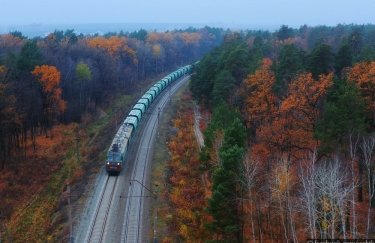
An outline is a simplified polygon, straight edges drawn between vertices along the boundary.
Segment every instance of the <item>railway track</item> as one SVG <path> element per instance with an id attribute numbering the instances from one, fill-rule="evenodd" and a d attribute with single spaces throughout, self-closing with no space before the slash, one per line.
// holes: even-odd
<path id="1" fill-rule="evenodd" d="M 105 183 L 100 195 L 98 202 L 88 233 L 86 237 L 85 242 L 95 243 L 99 242 L 103 242 L 104 236 L 106 229 L 107 221 L 111 206 L 113 200 L 118 179 L 118 177 L 114 176 L 107 176 Z"/>
<path id="2" fill-rule="evenodd" d="M 146 127 L 142 134 L 142 140 L 138 149 L 135 163 L 132 174 L 131 182 L 128 192 L 122 232 L 121 238 L 121 242 L 133 243 L 144 242 L 145 239 L 142 239 L 143 202 L 143 198 L 153 196 L 148 192 L 144 190 L 144 186 L 147 182 L 146 174 L 150 159 L 154 137 L 158 127 L 158 118 L 159 114 L 169 101 L 169 95 L 164 95 L 157 103 L 157 109 L 155 109 L 148 122 L 150 125 Z M 171 90 L 166 92 L 173 93 L 184 84 L 188 77 L 183 77 L 181 81 L 172 86 Z"/>
<path id="3" fill-rule="evenodd" d="M 103 170 L 103 174 L 97 185 L 101 187 L 88 203 L 87 211 L 83 216 L 85 221 L 81 221 L 82 226 L 80 226 L 84 233 L 80 234 L 77 230 L 77 242 L 120 242 L 133 243 L 144 242 L 148 240 L 144 235 L 146 228 L 143 227 L 144 219 L 143 214 L 146 203 L 144 199 L 153 195 L 143 187 L 149 183 L 148 172 L 151 164 L 153 143 L 158 127 L 158 121 L 159 115 L 170 99 L 171 95 L 183 85 L 190 76 L 184 76 L 167 89 L 153 104 L 144 120 L 140 125 L 136 134 L 128 151 L 129 154 L 122 172 L 117 176 L 108 176 Z M 132 181 L 131 185 L 128 181 Z"/>

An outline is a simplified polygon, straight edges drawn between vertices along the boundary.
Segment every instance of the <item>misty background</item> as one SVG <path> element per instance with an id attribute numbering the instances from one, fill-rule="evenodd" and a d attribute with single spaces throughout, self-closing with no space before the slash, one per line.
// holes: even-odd
<path id="1" fill-rule="evenodd" d="M 44 35 L 57 29 L 74 29 L 78 32 L 88 34 L 121 31 L 133 31 L 142 28 L 149 30 L 164 30 L 190 27 L 202 27 L 206 25 L 217 27 L 237 29 L 260 29 L 275 30 L 283 24 L 296 27 L 306 24 L 310 26 L 323 25 L 352 24 L 366 24 L 375 22 L 375 17 L 373 13 L 375 6 L 375 0 L 363 0 L 359 1 L 347 0 L 236 0 L 229 1 L 225 0 L 192 0 L 188 1 L 160 0 L 156 1 L 144 0 L 131 1 L 127 0 L 37 0 L 30 1 L 19 0 L 0 0 L 0 33 L 6 33 L 11 31 L 18 30 L 29 36 Z"/>

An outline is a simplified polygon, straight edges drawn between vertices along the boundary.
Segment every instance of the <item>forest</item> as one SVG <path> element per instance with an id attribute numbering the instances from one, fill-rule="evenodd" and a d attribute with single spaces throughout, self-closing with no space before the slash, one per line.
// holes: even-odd
<path id="1" fill-rule="evenodd" d="M 276 31 L 230 31 L 210 27 L 162 32 L 156 32 L 141 30 L 129 33 L 108 33 L 104 35 L 78 35 L 74 30 L 56 31 L 45 36 L 29 39 L 17 31 L 0 36 L 0 199 L 0 221 L 14 219 L 8 226 L 15 237 L 25 235 L 24 239 L 54 239 L 55 226 L 51 215 L 59 207 L 63 184 L 71 179 L 64 164 L 55 158 L 69 155 L 69 163 L 75 163 L 76 132 L 95 118 L 92 114 L 102 113 L 103 107 L 113 104 L 116 98 L 133 93 L 141 87 L 148 85 L 147 80 L 153 79 L 179 66 L 201 60 L 194 68 L 189 90 L 207 119 L 203 125 L 205 146 L 201 149 L 197 146 L 192 125 L 194 119 L 192 109 L 181 110 L 172 125 L 176 132 L 167 145 L 172 159 L 168 162 L 166 197 L 172 213 L 168 228 L 176 238 L 165 237 L 165 242 L 303 242 L 309 238 L 375 238 L 375 25 L 302 26 L 297 29 L 283 25 Z M 21 220 L 17 208 L 25 198 L 31 201 L 40 188 L 52 181 L 51 187 L 45 187 L 55 194 L 25 220 Z M 64 169 L 64 176 L 56 179 L 49 174 Z M 88 157 L 91 151 L 82 148 L 76 153 Z M 81 167 L 72 177 L 83 176 Z M 91 146 L 87 133 L 81 136 Z M 55 157 L 44 158 L 46 153 Z"/>
<path id="2" fill-rule="evenodd" d="M 5 235 L 9 242 L 35 242 L 43 239 L 51 241 L 56 240 L 64 229 L 60 225 L 64 219 L 59 212 L 65 201 L 63 193 L 65 184 L 82 179 L 90 161 L 97 161 L 102 167 L 103 161 L 92 159 L 93 155 L 99 156 L 106 147 L 118 121 L 132 102 L 131 97 L 148 86 L 163 75 L 183 65 L 193 63 L 222 42 L 225 31 L 217 28 L 206 27 L 199 29 L 190 29 L 161 32 L 141 30 L 128 33 L 123 32 L 91 35 L 78 34 L 74 30 L 56 31 L 45 36 L 30 39 L 24 36 L 18 31 L 0 35 L 0 222 L 0 236 Z M 102 129 L 103 136 L 99 138 L 97 122 L 113 124 L 112 128 Z M 123 104 L 123 112 L 119 111 L 119 103 Z M 105 122 L 100 121 L 100 117 L 107 117 Z M 98 146 L 95 141 L 102 140 Z"/>
<path id="3" fill-rule="evenodd" d="M 28 138 L 33 140 L 36 135 L 43 133 L 47 135 L 53 125 L 59 123 L 80 122 L 85 113 L 95 112 L 97 106 L 117 95 L 130 93 L 143 81 L 158 74 L 169 71 L 178 66 L 196 61 L 209 50 L 220 43 L 223 34 L 222 30 L 207 27 L 202 29 L 192 29 L 160 33 L 141 30 L 129 33 L 109 33 L 103 36 L 96 35 L 92 36 L 77 35 L 74 30 L 56 31 L 43 38 L 28 39 L 17 31 L 0 36 L 0 135 L 1 159 L 0 168 L 4 169 L 7 160 L 12 154 L 20 151 Z"/>
<path id="4" fill-rule="evenodd" d="M 375 53 L 375 25 L 338 25 L 334 27 L 320 26 L 314 27 L 304 26 L 294 29 L 284 25 L 274 32 L 264 31 L 246 31 L 227 33 L 222 45 L 205 56 L 196 67 L 190 86 L 193 96 L 199 103 L 202 110 L 207 110 L 211 114 L 205 132 L 205 146 L 200 152 L 199 161 L 200 175 L 208 174 L 210 194 L 201 190 L 199 198 L 193 195 L 199 193 L 191 188 L 191 197 L 201 200 L 202 194 L 206 198 L 199 208 L 191 204 L 189 215 L 199 216 L 200 221 L 194 220 L 189 227 L 196 229 L 190 233 L 180 227 L 179 239 L 194 242 L 303 242 L 309 238 L 336 239 L 375 238 Z M 174 188 L 171 192 L 172 204 L 176 202 Z M 173 177 L 173 183 L 180 181 Z"/>

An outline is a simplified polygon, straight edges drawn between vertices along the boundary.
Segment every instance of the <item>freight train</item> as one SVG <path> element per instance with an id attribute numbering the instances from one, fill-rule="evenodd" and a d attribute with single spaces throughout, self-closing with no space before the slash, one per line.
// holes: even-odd
<path id="1" fill-rule="evenodd" d="M 133 135 L 145 113 L 157 96 L 165 89 L 175 81 L 186 74 L 189 74 L 192 70 L 192 65 L 187 65 L 173 72 L 166 76 L 162 79 L 154 84 L 137 102 L 127 116 L 124 121 L 121 125 L 116 134 L 113 140 L 107 153 L 106 165 L 106 169 L 109 174 L 119 174 L 123 167 L 128 147 Z"/>

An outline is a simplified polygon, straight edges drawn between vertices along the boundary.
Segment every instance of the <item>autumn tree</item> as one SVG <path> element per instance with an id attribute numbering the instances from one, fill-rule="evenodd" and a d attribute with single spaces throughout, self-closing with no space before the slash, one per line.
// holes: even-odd
<path id="1" fill-rule="evenodd" d="M 290 146 L 300 149 L 309 149 L 317 146 L 317 141 L 314 141 L 314 137 L 313 135 L 317 122 L 319 118 L 322 104 L 328 89 L 332 84 L 333 74 L 325 75 L 321 75 L 318 80 L 314 80 L 311 73 L 304 73 L 299 75 L 290 83 L 287 98 L 282 103 L 280 109 L 281 120 L 286 119 L 288 124 L 282 129 L 288 134 Z M 283 147 L 282 143 L 279 144 Z"/>
<path id="2" fill-rule="evenodd" d="M 205 199 L 205 189 L 201 179 L 200 162 L 198 158 L 198 147 L 196 143 L 194 131 L 192 126 L 193 120 L 189 109 L 183 108 L 180 114 L 174 121 L 174 127 L 179 131 L 171 139 L 168 144 L 171 157 L 169 164 L 169 173 L 168 182 L 170 186 L 170 190 L 168 194 L 168 198 L 172 207 L 173 213 L 173 219 L 169 226 L 173 228 L 180 237 L 179 238 L 187 242 L 202 242 L 208 237 L 208 231 L 204 228 L 204 224 L 207 220 L 207 213 L 203 211 L 207 203 Z"/>
<path id="3" fill-rule="evenodd" d="M 136 53 L 134 49 L 130 48 L 128 44 L 128 40 L 125 38 L 121 38 L 117 36 L 112 36 L 108 38 L 99 37 L 91 38 L 87 40 L 89 46 L 101 49 L 105 51 L 113 57 L 123 54 L 127 56 L 135 63 L 137 62 L 137 58 Z"/>
<path id="4" fill-rule="evenodd" d="M 278 100 L 276 96 L 273 92 L 272 88 L 275 82 L 275 76 L 271 69 L 271 65 L 272 63 L 270 59 L 264 59 L 261 67 L 253 74 L 248 76 L 244 82 L 245 88 L 245 102 L 244 109 L 246 116 L 247 123 L 252 126 L 256 127 L 260 125 L 264 122 L 269 120 L 277 110 L 277 106 Z"/>
<path id="5" fill-rule="evenodd" d="M 366 109 L 369 114 L 372 115 L 373 122 L 375 122 L 375 62 L 363 62 L 357 64 L 349 70 L 348 75 L 349 80 L 355 83 L 361 93 L 361 94 L 365 101 L 366 105 Z"/>
<path id="6" fill-rule="evenodd" d="M 232 240 L 225 237 L 225 225 L 233 225 L 220 209 L 224 208 L 227 198 L 225 181 L 230 182 L 229 170 L 221 171 L 224 161 L 223 152 L 231 148 L 237 141 L 225 139 L 229 132 L 217 128 L 229 120 L 229 111 L 240 108 L 248 129 L 242 132 L 248 138 L 250 161 L 259 161 L 256 166 L 262 179 L 258 182 L 254 175 L 252 165 L 248 163 L 244 164 L 243 172 L 248 179 L 241 183 L 244 187 L 253 188 L 246 192 L 245 197 L 253 196 L 245 204 L 244 217 L 250 221 L 244 225 L 244 240 L 263 241 L 280 240 L 297 242 L 303 237 L 304 227 L 299 226 L 306 220 L 308 227 L 306 233 L 313 238 L 326 237 L 355 238 L 361 234 L 368 233 L 371 237 L 372 221 L 372 209 L 363 210 L 370 202 L 361 188 L 368 186 L 371 191 L 372 177 L 363 162 L 363 157 L 367 156 L 366 163 L 371 165 L 371 156 L 359 154 L 360 134 L 373 131 L 375 121 L 371 85 L 374 74 L 371 68 L 375 47 L 369 44 L 369 40 L 375 40 L 375 28 L 340 25 L 336 27 L 321 26 L 314 28 L 303 26 L 299 31 L 283 26 L 278 32 L 272 33 L 259 32 L 231 33 L 225 36 L 223 45 L 210 53 L 198 64 L 191 85 L 191 89 L 195 97 L 212 112 L 211 121 L 205 132 L 205 146 L 201 153 L 201 160 L 207 162 L 208 166 L 203 168 L 212 173 L 214 179 L 212 194 L 208 207 L 213 218 L 213 224 L 209 225 L 212 232 L 218 232 L 216 241 Z M 232 97 L 228 101 L 224 99 L 228 83 L 219 78 L 223 72 L 230 72 L 234 78 Z M 245 71 L 248 75 L 240 86 L 238 78 Z M 359 65 L 349 67 L 358 60 L 370 60 Z M 302 199 L 298 201 L 301 187 L 304 191 Z M 297 170 L 303 171 L 301 177 L 297 178 Z M 312 153 L 314 158 L 306 159 Z M 219 103 L 216 97 L 223 98 Z M 239 200 L 245 202 L 247 197 Z M 239 172 L 238 177 L 244 176 Z M 299 211 L 301 205 L 304 210 Z M 369 192 L 371 199 L 373 193 Z"/>
<path id="7" fill-rule="evenodd" d="M 36 66 L 32 73 L 36 78 L 42 87 L 43 99 L 44 126 L 46 129 L 50 129 L 54 122 L 56 122 L 57 117 L 62 113 L 63 113 L 66 108 L 66 102 L 61 98 L 62 90 L 59 86 L 61 79 L 61 74 L 56 67 L 45 65 L 40 66 Z"/>

